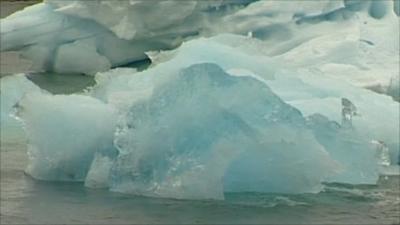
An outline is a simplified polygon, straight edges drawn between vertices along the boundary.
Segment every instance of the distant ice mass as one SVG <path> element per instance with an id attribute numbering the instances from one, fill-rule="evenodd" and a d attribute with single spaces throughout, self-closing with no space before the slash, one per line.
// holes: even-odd
<path id="1" fill-rule="evenodd" d="M 347 81 L 358 86 L 367 87 L 386 93 L 397 98 L 400 90 L 390 82 L 399 80 L 399 28 L 398 5 L 393 0 L 383 1 L 358 0 L 354 1 L 327 0 L 317 1 L 262 1 L 240 0 L 200 1 L 131 1 L 127 0 L 119 1 L 104 0 L 96 1 L 76 0 L 72 1 L 54 0 L 47 0 L 43 3 L 34 5 L 1 20 L 1 51 L 22 50 L 22 56 L 33 61 L 33 65 L 36 70 L 51 70 L 63 73 L 81 73 L 93 75 L 97 72 L 106 71 L 111 68 L 146 59 L 146 52 L 177 48 L 184 41 L 204 36 L 213 36 L 220 33 L 232 33 L 251 36 L 261 41 L 263 46 L 255 50 L 254 54 L 264 54 L 281 60 L 288 66 L 308 70 L 316 70 Z"/>
<path id="2" fill-rule="evenodd" d="M 61 1 L 49 0 L 16 13 L 1 21 L 1 51 L 21 50 L 24 57 L 32 59 L 38 68 L 60 72 L 76 72 L 95 75 L 96 85 L 80 94 L 54 95 L 41 90 L 22 75 L 1 78 L 2 125 L 10 119 L 10 111 L 22 122 L 27 135 L 29 161 L 26 172 L 36 179 L 56 181 L 79 181 L 91 188 L 106 188 L 112 191 L 156 197 L 184 199 L 224 199 L 224 193 L 233 192 L 315 193 L 322 189 L 324 182 L 337 182 L 353 184 L 375 184 L 382 171 L 400 162 L 400 106 L 398 101 L 399 91 L 399 27 L 398 12 L 393 1 L 297 1 L 214 1 Z M 132 68 L 113 68 L 135 61 L 149 58 L 152 64 L 142 72 Z"/>

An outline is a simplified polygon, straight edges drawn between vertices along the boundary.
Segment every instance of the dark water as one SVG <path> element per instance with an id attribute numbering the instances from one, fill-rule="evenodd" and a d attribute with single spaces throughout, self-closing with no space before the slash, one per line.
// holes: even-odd
<path id="1" fill-rule="evenodd" d="M 245 193 L 225 193 L 225 201 L 188 201 L 168 199 L 159 199 L 113 193 L 106 190 L 98 190 L 85 188 L 82 183 L 57 183 L 36 181 L 23 173 L 27 163 L 26 142 L 22 130 L 1 130 L 1 183 L 0 220 L 2 224 L 151 224 L 400 224 L 400 176 L 382 176 L 377 185 L 361 185 L 327 184 L 324 191 L 318 194 L 285 195 L 277 194 Z M 41 87 L 55 94 L 78 92 L 95 83 L 92 77 L 78 75 L 36 74 L 30 74 L 29 78 Z M 391 170 L 398 171 L 399 167 L 395 167 Z"/>

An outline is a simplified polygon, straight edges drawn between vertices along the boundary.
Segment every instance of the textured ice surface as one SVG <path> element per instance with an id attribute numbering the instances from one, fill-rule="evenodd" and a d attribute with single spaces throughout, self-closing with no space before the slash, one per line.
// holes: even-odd
<path id="1" fill-rule="evenodd" d="M 110 174 L 113 163 L 113 160 L 112 160 L 115 156 L 116 151 L 114 152 L 110 152 L 114 155 L 109 155 L 102 153 L 96 153 L 91 164 L 88 172 L 85 179 L 85 186 L 92 188 L 108 188 L 110 184 Z"/>
<path id="2" fill-rule="evenodd" d="M 227 74 L 215 64 L 196 64 L 182 70 L 167 82 L 158 87 L 149 98 L 134 105 L 129 109 L 116 134 L 116 144 L 120 154 L 112 171 L 112 190 L 130 192 L 143 195 L 182 198 L 223 198 L 223 191 L 237 192 L 242 191 L 280 192 L 291 193 L 319 191 L 320 182 L 335 172 L 336 164 L 314 138 L 307 126 L 300 112 L 286 104 L 273 94 L 265 84 L 251 77 L 234 77 Z"/>
<path id="3" fill-rule="evenodd" d="M 169 49 L 175 47 L 183 41 L 186 37 L 198 35 L 201 29 L 213 20 L 232 11 L 236 11 L 235 7 L 216 10 L 216 6 L 246 5 L 248 1 L 217 2 L 211 1 L 162 1 L 158 2 L 140 1 L 48 1 L 29 7 L 6 18 L 1 20 L 1 51 L 18 50 L 23 51 L 23 56 L 33 61 L 35 69 L 42 70 L 52 70 L 65 73 L 76 72 L 90 74 L 117 66 L 145 59 L 145 52 L 150 50 Z M 90 66 L 81 62 L 94 62 Z"/>
<path id="4" fill-rule="evenodd" d="M 188 41 L 175 51 L 150 54 L 155 63 L 147 70 L 140 72 L 133 69 L 117 69 L 96 75 L 97 85 L 84 96 L 76 95 L 69 96 L 33 95 L 20 102 L 22 109 L 20 115 L 25 121 L 29 135 L 31 160 L 27 171 L 35 177 L 48 180 L 69 180 L 84 181 L 87 187 L 106 187 L 113 191 L 161 197 L 201 199 L 205 198 L 222 199 L 224 192 L 282 192 L 286 193 L 315 192 L 321 189 L 321 182 L 375 183 L 379 174 L 379 167 L 382 163 L 379 146 L 373 143 L 384 143 L 390 152 L 398 153 L 399 117 L 399 104 L 390 98 L 314 72 L 301 74 L 294 70 L 287 69 L 276 59 L 261 55 L 252 55 L 249 49 L 241 45 L 232 46 L 232 43 L 251 43 L 252 38 L 232 35 L 224 35 L 213 38 Z M 356 113 L 345 125 L 342 121 L 342 98 L 348 99 L 354 106 Z M 66 124 L 55 131 L 53 125 L 59 123 Z M 44 155 L 52 163 L 43 166 Z"/>
<path id="5" fill-rule="evenodd" d="M 343 81 L 327 76 L 321 71 L 308 72 L 295 69 L 291 70 L 285 69 L 283 61 L 261 55 L 251 55 L 251 49 L 246 46 L 248 42 L 252 44 L 251 48 L 263 47 L 261 42 L 253 42 L 250 38 L 233 35 L 222 35 L 209 39 L 199 39 L 184 43 L 177 51 L 166 52 L 151 56 L 157 65 L 150 69 L 142 72 L 146 76 L 131 76 L 129 70 L 111 72 L 112 74 L 119 73 L 115 78 L 102 82 L 94 89 L 93 94 L 107 102 L 113 102 L 117 105 L 123 105 L 124 103 L 136 101 L 144 96 L 150 95 L 158 83 L 165 82 L 169 74 L 174 74 L 181 69 L 196 63 L 213 63 L 217 64 L 227 71 L 238 76 L 250 75 L 267 83 L 274 92 L 285 101 L 299 109 L 307 116 L 317 113 L 324 115 L 331 120 L 341 123 L 342 119 L 342 113 L 341 98 L 350 99 L 357 108 L 359 115 L 354 116 L 352 122 L 354 127 L 360 134 L 371 140 L 377 139 L 389 144 L 399 142 L 399 128 L 398 124 L 399 118 L 399 104 L 388 97 L 358 87 Z M 101 79 L 102 75 L 100 73 L 97 79 Z M 129 99 L 129 95 L 137 97 Z M 117 101 L 123 98 L 127 101 Z M 381 114 L 386 115 L 383 120 Z"/>
<path id="6" fill-rule="evenodd" d="M 57 8 L 57 11 L 69 15 L 91 19 L 106 27 L 116 34 L 119 38 L 129 40 L 136 39 L 138 40 L 151 37 L 162 37 L 166 35 L 183 35 L 198 32 L 202 27 L 204 22 L 211 20 L 210 15 L 212 11 L 217 11 L 216 7 L 222 7 L 228 5 L 243 5 L 247 2 L 251 2 L 251 0 L 230 1 L 193 1 L 189 0 L 185 1 L 152 2 L 146 1 L 121 1 L 117 2 L 111 1 L 67 1 L 51 0 L 45 2 Z"/>
<path id="7" fill-rule="evenodd" d="M 28 8 L 1 21 L 1 51 L 21 49 L 25 52 L 24 56 L 33 60 L 36 67 L 43 70 L 55 70 L 61 72 L 78 72 L 90 74 L 110 68 L 146 58 L 145 51 L 168 49 L 178 46 L 182 41 L 200 36 L 210 36 L 221 33 L 247 34 L 262 41 L 264 46 L 257 51 L 285 62 L 286 66 L 308 71 L 321 71 L 326 75 L 338 77 L 358 86 L 377 88 L 396 96 L 390 87 L 390 80 L 398 79 L 399 29 L 398 10 L 394 1 L 369 1 L 365 0 L 353 1 L 300 1 L 296 2 L 258 1 L 243 0 L 233 1 L 170 1 L 166 2 L 130 1 L 70 1 L 50 0 Z M 99 62 L 89 68 L 82 64 L 82 57 L 86 61 Z M 96 43 L 90 47 L 74 48 L 75 45 L 81 46 L 82 42 Z"/>
<path id="8" fill-rule="evenodd" d="M 105 71 L 109 69 L 111 65 L 107 58 L 97 53 L 95 44 L 94 40 L 89 40 L 79 41 L 79 40 L 69 44 L 65 44 L 58 48 L 58 52 L 55 60 L 54 69 L 61 73 L 77 73 L 94 74 L 99 71 Z M 72 57 L 75 61 L 71 61 Z M 76 53 L 79 52 L 79 54 Z"/>
<path id="9" fill-rule="evenodd" d="M 28 150 L 29 162 L 26 172 L 38 179 L 44 180 L 67 181 L 84 181 L 88 171 L 96 152 L 99 153 L 112 155 L 114 150 L 113 143 L 113 133 L 115 128 L 116 118 L 116 112 L 112 107 L 92 98 L 81 95 L 56 95 L 31 93 L 23 98 L 19 104 L 18 116 L 24 121 L 24 125 L 28 138 Z"/>
<path id="10" fill-rule="evenodd" d="M 327 123 L 338 127 L 331 132 L 339 137 L 336 143 L 329 143 L 329 135 L 321 136 L 321 142 L 335 159 L 342 157 L 343 163 L 347 164 L 348 170 L 359 174 L 353 177 L 346 173 L 335 178 L 339 181 L 369 183 L 376 179 L 376 164 L 364 163 L 373 160 L 375 153 L 375 148 L 370 142 L 374 140 L 384 141 L 389 147 L 390 151 L 399 152 L 399 104 L 388 97 L 327 77 L 320 73 L 315 72 L 302 74 L 284 69 L 280 62 L 260 55 L 252 56 L 249 50 L 243 50 L 239 43 L 251 43 L 250 38 L 228 35 L 224 35 L 209 39 L 201 39 L 184 43 L 179 50 L 152 56 L 159 64 L 146 71 L 142 72 L 145 76 L 134 75 L 130 77 L 128 69 L 108 82 L 102 82 L 94 89 L 93 94 L 107 102 L 114 104 L 121 108 L 126 108 L 124 104 L 130 104 L 152 94 L 157 88 L 157 83 L 164 83 L 170 73 L 174 74 L 180 69 L 199 62 L 216 63 L 226 70 L 238 76 L 245 76 L 250 75 L 268 84 L 274 92 L 284 100 L 299 109 L 306 117 L 317 113 L 325 116 L 327 121 L 322 120 L 320 125 Z M 352 127 L 348 130 L 341 128 L 342 114 L 341 98 L 349 98 L 358 109 L 358 114 L 352 118 Z M 355 159 L 351 157 L 346 158 L 344 151 L 360 159 L 359 164 L 353 163 Z M 111 76 L 99 74 L 98 79 Z M 385 119 L 382 119 L 381 113 L 385 113 Z M 236 43 L 235 47 L 231 47 L 231 43 Z M 117 99 L 127 99 L 119 102 Z M 357 150 L 347 150 L 352 148 Z"/>
<path id="11" fill-rule="evenodd" d="M 18 104 L 19 116 L 24 121 L 29 141 L 29 165 L 26 171 L 36 178 L 45 180 L 84 181 L 86 186 L 149 196 L 197 199 L 222 199 L 225 192 L 273 192 L 294 193 L 319 191 L 323 182 L 338 182 L 375 184 L 382 166 L 388 165 L 387 152 L 392 163 L 398 163 L 399 151 L 399 103 L 387 96 L 363 88 L 374 89 L 394 97 L 398 96 L 398 67 L 399 61 L 398 18 L 392 1 L 348 1 L 288 2 L 262 1 L 249 4 L 245 1 L 199 2 L 185 1 L 152 2 L 124 1 L 56 1 L 50 0 L 13 15 L 1 21 L 2 50 L 22 50 L 25 57 L 34 59 L 34 64 L 39 68 L 67 72 L 79 72 L 96 75 L 97 85 L 87 93 L 80 95 L 54 95 L 39 93 L 26 95 Z M 112 67 L 147 58 L 151 59 L 152 65 L 145 71 L 119 68 L 107 71 Z M 246 36 L 229 34 L 213 36 L 219 32 L 239 33 Z M 189 40 L 197 36 L 214 37 Z M 156 51 L 178 47 L 170 51 Z M 173 15 L 165 18 L 165 12 Z"/>
<path id="12" fill-rule="evenodd" d="M 2 137 L 6 135 L 12 137 L 15 133 L 15 132 L 20 133 L 22 132 L 20 123 L 14 118 L 15 108 L 19 102 L 25 95 L 33 93 L 44 93 L 47 91 L 43 91 L 29 80 L 28 80 L 24 74 L 15 74 L 17 75 L 1 77 L 0 82 L 0 111 L 1 115 L 0 122 L 2 132 L 1 133 Z"/>

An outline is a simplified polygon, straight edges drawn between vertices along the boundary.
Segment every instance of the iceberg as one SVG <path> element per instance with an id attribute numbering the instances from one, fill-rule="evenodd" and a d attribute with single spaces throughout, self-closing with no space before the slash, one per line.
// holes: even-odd
<path id="1" fill-rule="evenodd" d="M 154 64 L 144 71 L 127 68 L 118 68 L 96 75 L 96 85 L 84 93 L 71 95 L 32 94 L 25 96 L 19 104 L 18 116 L 23 120 L 28 135 L 30 162 L 26 171 L 36 178 L 46 180 L 79 181 L 92 188 L 107 188 L 112 191 L 156 197 L 187 199 L 223 199 L 226 192 L 269 192 L 292 193 L 319 192 L 325 182 L 341 182 L 355 184 L 375 184 L 379 176 L 381 165 L 387 163 L 387 154 L 382 158 L 382 145 L 392 156 L 397 156 L 399 151 L 399 104 L 391 98 L 315 72 L 301 74 L 296 70 L 286 68 L 279 60 L 260 54 L 254 54 L 245 46 L 231 43 L 254 43 L 253 38 L 234 35 L 221 35 L 211 38 L 202 38 L 185 42 L 176 50 L 158 53 L 148 53 Z"/>
<path id="2" fill-rule="evenodd" d="M 222 198 L 224 191 L 235 192 L 249 192 L 253 191 L 294 193 L 319 191 L 321 181 L 329 174 L 335 172 L 335 163 L 313 137 L 307 127 L 304 119 L 299 111 L 286 104 L 271 92 L 266 85 L 251 77 L 232 77 L 215 64 L 195 64 L 182 70 L 170 80 L 156 89 L 149 99 L 133 105 L 118 128 L 115 143 L 120 153 L 111 174 L 113 178 L 111 190 L 151 196 L 164 196 L 176 198 Z M 305 182 L 301 177 L 307 177 Z"/>
<path id="3" fill-rule="evenodd" d="M 36 70 L 51 71 L 62 73 L 81 73 L 93 75 L 97 72 L 105 71 L 111 68 L 146 59 L 145 52 L 151 50 L 170 49 L 176 47 L 186 38 L 198 35 L 200 29 L 216 17 L 236 10 L 234 6 L 247 5 L 250 1 L 245 0 L 220 2 L 206 1 L 170 1 L 166 2 L 130 1 L 62 1 L 52 0 L 29 7 L 6 18 L 1 20 L 1 51 L 22 51 L 22 56 L 33 61 L 33 66 Z M 232 6 L 216 11 L 216 6 Z M 165 17 L 164 13 L 168 13 L 169 17 Z M 89 63 L 82 65 L 82 61 Z"/>
<path id="4" fill-rule="evenodd" d="M 25 171 L 37 180 L 83 182 L 87 187 L 154 197 L 185 199 L 223 199 L 226 192 L 314 193 L 320 191 L 326 181 L 356 184 L 375 184 L 383 167 L 400 164 L 400 106 L 398 100 L 399 60 L 398 27 L 398 10 L 394 1 L 347 1 L 285 2 L 236 0 L 232 1 L 84 1 L 70 1 L 48 0 L 1 20 L 1 51 L 21 51 L 22 56 L 32 60 L 36 68 L 64 73 L 81 73 L 95 75 L 96 85 L 79 94 L 65 95 L 54 95 L 41 90 L 22 75 L 2 78 L 2 125 L 8 123 L 10 112 L 15 111 L 27 134 L 29 163 Z M 119 67 L 143 59 L 151 59 L 151 65 L 145 70 Z"/>
<path id="5" fill-rule="evenodd" d="M 307 126 L 305 119 L 298 110 L 286 104 L 263 83 L 253 77 L 238 77 L 229 75 L 215 64 L 206 63 L 193 65 L 181 70 L 176 74 L 169 74 L 151 95 L 143 96 L 124 111 L 119 107 L 119 120 L 114 105 L 105 103 L 86 95 L 54 95 L 32 94 L 24 98 L 19 104 L 18 116 L 24 121 L 29 143 L 28 147 L 29 163 L 26 172 L 37 179 L 65 181 L 84 181 L 88 187 L 108 187 L 113 191 L 151 196 L 190 199 L 223 199 L 223 192 L 256 191 L 294 193 L 321 191 L 321 182 L 339 171 L 339 166 L 316 140 Z M 145 77 L 145 73 L 141 72 L 138 76 Z"/>
<path id="6" fill-rule="evenodd" d="M 43 3 L 35 5 L 1 20 L 1 51 L 22 50 L 22 56 L 32 60 L 37 70 L 52 70 L 65 73 L 73 72 L 93 75 L 97 72 L 104 72 L 111 68 L 142 60 L 147 58 L 146 52 L 176 48 L 185 41 L 203 36 L 207 37 L 222 33 L 232 33 L 252 36 L 264 44 L 256 51 L 271 57 L 275 57 L 284 62 L 290 67 L 305 71 L 321 71 L 327 76 L 336 77 L 358 86 L 371 88 L 382 87 L 385 93 L 393 95 L 390 81 L 398 78 L 399 29 L 398 6 L 397 1 L 342 1 L 288 2 L 239 0 L 209 1 L 170 1 L 166 2 L 132 1 L 84 1 L 80 0 L 70 1 L 48 0 Z M 82 61 L 93 62 L 89 65 L 82 65 Z"/>
<path id="7" fill-rule="evenodd" d="M 399 140 L 399 103 L 387 96 L 378 94 L 351 84 L 342 80 L 326 76 L 322 72 L 318 73 L 314 71 L 310 72 L 289 68 L 285 68 L 285 64 L 280 60 L 260 54 L 252 55 L 252 49 L 262 48 L 262 42 L 252 42 L 252 38 L 235 35 L 226 34 L 210 38 L 202 38 L 183 43 L 178 50 L 149 54 L 154 64 L 151 68 L 140 73 L 145 76 L 131 76 L 137 72 L 128 69 L 124 71 L 116 70 L 105 75 L 101 73 L 95 78 L 99 80 L 106 80 L 97 84 L 92 91 L 92 95 L 105 101 L 124 108 L 123 104 L 137 101 L 142 97 L 150 95 L 157 87 L 157 83 L 165 82 L 170 74 L 176 74 L 180 70 L 191 65 L 199 63 L 214 63 L 235 76 L 251 76 L 267 84 L 271 89 L 275 93 L 286 102 L 297 108 L 307 117 L 317 113 L 324 115 L 330 120 L 341 123 L 342 119 L 342 98 L 348 98 L 358 109 L 359 115 L 355 115 L 352 122 L 354 129 L 369 140 L 380 140 L 390 145 L 398 146 Z M 111 79 L 105 79 L 112 74 L 117 74 Z M 382 113 L 386 115 L 384 121 L 381 117 Z M 251 48 L 247 48 L 246 44 L 251 43 Z"/>

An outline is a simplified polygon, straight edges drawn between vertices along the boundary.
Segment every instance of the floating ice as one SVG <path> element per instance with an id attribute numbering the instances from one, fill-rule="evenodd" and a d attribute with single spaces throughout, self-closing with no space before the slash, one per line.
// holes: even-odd
<path id="1" fill-rule="evenodd" d="M 391 146 L 396 146 L 393 151 L 398 151 L 399 139 L 399 103 L 394 101 L 390 97 L 378 94 L 355 86 L 343 81 L 326 76 L 321 72 L 314 71 L 310 72 L 285 69 L 283 63 L 276 59 L 259 55 L 251 55 L 251 50 L 246 44 L 252 43 L 251 48 L 263 47 L 261 42 L 253 42 L 250 38 L 234 35 L 222 35 L 207 39 L 199 39 L 183 43 L 178 50 L 150 56 L 160 63 L 141 73 L 145 76 L 131 76 L 132 72 L 122 72 L 115 78 L 100 83 L 93 91 L 93 95 L 105 101 L 121 106 L 125 103 L 131 103 L 144 96 L 150 95 L 157 86 L 157 83 L 165 82 L 170 74 L 175 74 L 181 69 L 197 63 L 215 63 L 236 76 L 246 76 L 250 75 L 266 83 L 283 100 L 297 108 L 306 116 L 318 113 L 324 115 L 330 120 L 335 121 L 340 124 L 342 120 L 342 97 L 350 100 L 357 109 L 357 114 L 352 117 L 352 125 L 357 132 L 368 140 L 380 140 Z M 104 76 L 100 73 L 97 80 Z M 382 114 L 386 116 L 382 120 Z M 118 101 L 123 98 L 127 100 Z"/>
<path id="2" fill-rule="evenodd" d="M 0 111 L 1 115 L 0 119 L 1 131 L 2 138 L 6 136 L 11 137 L 22 132 L 20 123 L 16 120 L 13 114 L 15 113 L 15 108 L 18 104 L 18 103 L 25 95 L 33 93 L 46 93 L 38 87 L 29 80 L 28 80 L 24 74 L 15 74 L 17 75 L 1 77 L 0 82 Z"/>
<path id="3" fill-rule="evenodd" d="M 215 64 L 196 64 L 172 74 L 166 74 L 164 82 L 154 83 L 157 87 L 151 94 L 140 96 L 130 95 L 131 98 L 140 97 L 127 108 L 119 108 L 121 116 L 116 130 L 114 125 L 117 120 L 112 105 L 107 105 L 87 96 L 73 95 L 69 96 L 31 95 L 25 97 L 20 103 L 18 115 L 24 120 L 29 142 L 28 150 L 30 161 L 27 172 L 36 178 L 47 180 L 80 181 L 84 180 L 88 187 L 109 187 L 114 191 L 132 193 L 151 196 L 198 199 L 210 198 L 222 200 L 224 192 L 254 191 L 294 193 L 319 191 L 323 180 L 338 172 L 340 167 L 316 140 L 300 112 L 294 108 L 286 104 L 270 91 L 264 83 L 250 77 L 236 77 L 228 74 Z M 146 78 L 146 72 L 141 72 L 131 78 L 136 79 Z M 112 144 L 115 130 L 114 141 L 118 154 Z"/>
<path id="4" fill-rule="evenodd" d="M 399 116 L 399 104 L 388 97 L 377 94 L 334 79 L 326 78 L 322 74 L 308 73 L 303 75 L 284 70 L 278 62 L 260 55 L 254 56 L 247 54 L 238 45 L 231 47 L 231 43 L 248 43 L 248 38 L 230 35 L 224 35 L 209 39 L 200 39 L 185 43 L 176 51 L 154 56 L 156 62 L 162 60 L 158 65 L 142 73 L 146 76 L 132 75 L 122 73 L 114 79 L 99 85 L 94 89 L 93 94 L 107 102 L 118 105 L 118 107 L 124 108 L 123 104 L 115 99 L 126 99 L 125 103 L 131 103 L 152 94 L 153 90 L 157 89 L 157 83 L 163 82 L 169 74 L 177 73 L 181 69 L 197 62 L 203 62 L 216 63 L 227 71 L 231 71 L 238 76 L 245 76 L 250 75 L 268 84 L 274 92 L 284 100 L 301 110 L 307 117 L 316 114 L 323 114 L 328 122 L 339 128 L 332 133 L 342 137 L 341 143 L 331 144 L 327 143 L 327 149 L 336 160 L 335 155 L 345 160 L 350 160 L 346 163 L 349 167 L 347 171 L 359 174 L 349 179 L 338 176 L 336 181 L 370 183 L 376 179 L 376 164 L 366 163 L 374 161 L 375 149 L 369 142 L 378 139 L 388 144 L 391 152 L 399 152 Z M 350 130 L 340 128 L 342 120 L 342 98 L 351 99 L 353 105 L 358 108 L 357 114 L 352 119 L 352 126 Z M 361 166 L 354 162 L 354 157 L 343 157 L 348 154 L 360 159 Z M 352 144 L 345 142 L 352 139 L 358 140 Z M 341 148 L 348 152 L 335 153 Z M 385 114 L 385 120 L 382 120 L 381 113 Z M 366 157 L 363 161 L 362 153 Z M 326 122 L 322 121 L 321 127 Z M 354 148 L 359 150 L 347 150 Z M 98 77 L 103 77 L 102 73 Z"/>
<path id="5" fill-rule="evenodd" d="M 38 68 L 67 72 L 79 72 L 96 75 L 97 85 L 83 95 L 53 95 L 42 93 L 33 93 L 25 96 L 18 104 L 18 115 L 24 121 L 29 141 L 29 164 L 26 171 L 34 177 L 45 180 L 84 181 L 86 186 L 149 196 L 194 199 L 223 199 L 225 192 L 273 192 L 294 193 L 319 191 L 323 182 L 337 182 L 374 184 L 378 178 L 380 166 L 399 162 L 399 104 L 390 97 L 363 88 L 381 86 L 385 93 L 396 98 L 399 58 L 398 31 L 398 17 L 391 1 L 334 1 L 302 2 L 298 5 L 288 2 L 259 1 L 251 4 L 247 1 L 197 2 L 193 1 L 159 2 L 155 3 L 131 1 L 112 2 L 104 1 L 51 1 L 28 8 L 1 21 L 2 50 L 23 50 L 24 57 L 33 58 Z M 152 60 L 152 65 L 146 70 L 140 72 L 134 69 L 107 69 L 148 57 Z M 220 32 L 240 33 L 248 36 L 228 34 L 186 41 L 200 35 L 211 36 Z M 168 10 L 174 16 L 160 19 L 160 9 Z M 159 52 L 155 50 L 176 48 L 175 50 Z"/>
<path id="6" fill-rule="evenodd" d="M 55 70 L 61 73 L 77 73 L 94 74 L 99 71 L 105 71 L 111 68 L 111 64 L 106 57 L 102 56 L 97 53 L 95 44 L 93 40 L 88 40 L 86 41 L 76 41 L 70 44 L 65 44 L 58 48 L 57 58 L 56 58 L 54 66 Z M 75 58 L 71 65 L 71 58 Z M 81 54 L 76 54 L 78 52 Z"/>
<path id="7" fill-rule="evenodd" d="M 322 71 L 325 76 L 334 76 L 356 85 L 364 87 L 380 87 L 393 96 L 390 80 L 398 78 L 399 30 L 398 10 L 395 1 L 313 1 L 289 2 L 238 0 L 230 1 L 170 1 L 166 2 L 130 1 L 71 1 L 49 0 L 1 20 L 1 50 L 23 50 L 23 56 L 33 60 L 36 67 L 43 70 L 54 70 L 60 72 L 78 72 L 90 74 L 146 58 L 145 51 L 175 48 L 183 41 L 201 36 L 210 36 L 221 33 L 249 34 L 263 42 L 263 46 L 255 51 L 277 58 L 287 66 L 307 71 Z M 100 62 L 90 66 L 82 65 L 81 61 Z M 83 43 L 95 43 L 83 48 L 75 48 Z"/>
<path id="8" fill-rule="evenodd" d="M 182 70 L 170 80 L 156 89 L 148 99 L 140 101 L 129 109 L 116 134 L 116 145 L 120 153 L 112 173 L 112 190 L 130 192 L 143 195 L 182 198 L 223 198 L 223 191 L 240 192 L 240 191 L 285 192 L 293 193 L 317 191 L 322 180 L 335 171 L 335 164 L 314 138 L 307 128 L 305 121 L 300 112 L 286 104 L 271 92 L 265 84 L 251 77 L 231 77 L 215 64 L 197 64 Z"/>
<path id="9" fill-rule="evenodd" d="M 116 117 L 116 112 L 112 107 L 92 98 L 81 95 L 56 95 L 31 93 L 23 98 L 19 104 L 18 116 L 23 119 L 28 138 L 28 150 L 29 162 L 26 172 L 38 179 L 45 180 L 68 181 L 84 181 L 92 161 L 96 152 L 110 155 L 115 154 L 115 150 L 113 146 L 113 133 L 115 129 Z"/>
<path id="10" fill-rule="evenodd" d="M 110 173 L 112 168 L 113 162 L 113 156 L 108 156 L 101 153 L 96 153 L 91 164 L 88 172 L 85 179 L 85 186 L 92 188 L 108 188 L 110 184 Z"/>
<path id="11" fill-rule="evenodd" d="M 235 7 L 218 10 L 214 8 L 218 6 L 245 5 L 250 1 L 215 2 L 211 1 L 163 1 L 159 2 L 137 1 L 58 1 L 54 0 L 34 5 L 1 20 L 1 51 L 19 50 L 23 52 L 22 56 L 32 60 L 36 70 L 51 70 L 64 73 L 78 72 L 92 75 L 96 72 L 109 70 L 110 66 L 114 67 L 145 59 L 145 52 L 151 50 L 168 49 L 176 47 L 188 36 L 196 36 L 203 27 L 212 22 L 213 18 L 217 18 L 232 11 L 236 11 Z M 88 65 L 81 62 L 93 62 Z"/>
<path id="12" fill-rule="evenodd" d="M 252 55 L 240 46 L 232 47 L 231 43 L 250 39 L 242 36 L 225 35 L 212 38 L 186 42 L 177 50 L 151 55 L 157 63 L 145 71 L 139 72 L 133 69 L 116 69 L 96 76 L 97 85 L 85 96 L 75 95 L 69 96 L 29 95 L 20 103 L 21 111 L 19 115 L 25 121 L 30 142 L 30 163 L 27 172 L 40 179 L 85 181 L 87 187 L 106 187 L 114 191 L 161 197 L 200 199 L 208 198 L 223 199 L 223 192 L 241 192 L 245 191 L 294 193 L 319 191 L 322 182 L 375 183 L 379 174 L 379 166 L 382 162 L 379 150 L 371 141 L 378 140 L 385 144 L 390 151 L 398 152 L 398 117 L 399 103 L 386 96 L 382 95 L 313 73 L 300 74 L 283 68 L 279 62 L 261 55 Z M 342 108 L 351 108 L 352 118 L 349 124 L 342 124 Z M 49 159 L 47 167 L 41 162 Z M 55 124 L 63 124 L 54 130 Z"/>

